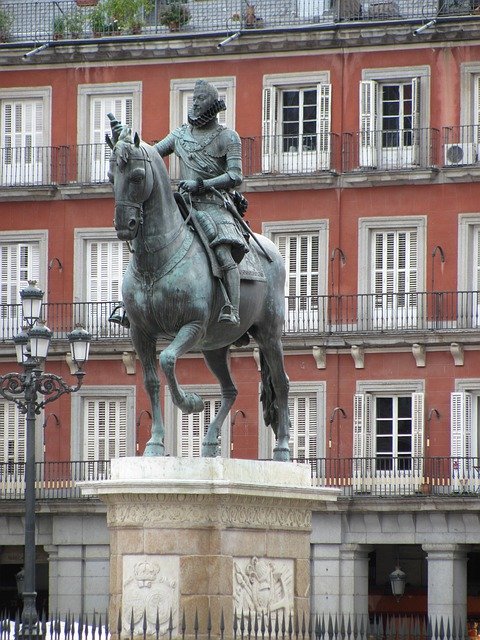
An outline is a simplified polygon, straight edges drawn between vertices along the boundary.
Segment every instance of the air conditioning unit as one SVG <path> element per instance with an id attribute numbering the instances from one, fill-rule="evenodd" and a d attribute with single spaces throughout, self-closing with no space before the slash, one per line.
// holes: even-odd
<path id="1" fill-rule="evenodd" d="M 474 164 L 477 160 L 478 145 L 475 143 L 453 143 L 449 144 L 446 144 L 444 148 L 445 152 L 444 166 L 454 166 Z"/>

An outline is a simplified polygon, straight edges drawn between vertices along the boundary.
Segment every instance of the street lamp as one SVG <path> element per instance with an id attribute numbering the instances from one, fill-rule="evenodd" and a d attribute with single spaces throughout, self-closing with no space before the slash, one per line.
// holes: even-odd
<path id="1" fill-rule="evenodd" d="M 46 358 L 52 333 L 40 318 L 42 301 L 44 293 L 36 285 L 36 281 L 29 281 L 28 286 L 20 292 L 22 304 L 22 316 L 26 325 L 14 339 L 17 361 L 24 369 L 23 373 L 9 373 L 0 377 L 0 396 L 15 403 L 26 417 L 25 501 L 25 535 L 23 605 L 19 637 L 24 638 L 39 637 L 41 633 L 36 606 L 35 575 L 36 554 L 35 543 L 35 415 L 39 414 L 43 407 L 66 393 L 73 393 L 80 389 L 85 374 L 82 368 L 88 357 L 91 335 L 79 325 L 68 335 L 72 359 L 78 368 L 75 374 L 77 381 L 76 386 L 70 386 L 59 376 L 42 372 L 41 366 Z"/>

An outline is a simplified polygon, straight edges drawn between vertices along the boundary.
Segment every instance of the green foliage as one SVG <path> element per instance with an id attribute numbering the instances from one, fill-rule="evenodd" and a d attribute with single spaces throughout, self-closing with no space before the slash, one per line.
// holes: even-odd
<path id="1" fill-rule="evenodd" d="M 143 24 L 143 14 L 153 9 L 153 5 L 151 0 L 102 0 L 101 5 L 107 16 L 117 25 L 118 29 L 129 31 L 134 30 Z"/>
<path id="2" fill-rule="evenodd" d="M 6 10 L 0 9 L 0 41 L 5 42 L 9 40 L 10 36 L 10 32 L 13 22 L 13 18 L 12 14 L 8 13 Z"/>
<path id="3" fill-rule="evenodd" d="M 160 24 L 171 27 L 173 25 L 178 27 L 188 23 L 191 17 L 191 14 L 186 4 L 182 2 L 170 2 L 170 3 L 161 8 L 159 12 L 159 18 Z"/>
<path id="4" fill-rule="evenodd" d="M 85 26 L 85 15 L 80 9 L 76 9 L 69 12 L 59 14 L 54 18 L 53 25 L 53 30 L 54 38 L 67 38 L 69 37 L 76 38 L 84 34 Z"/>

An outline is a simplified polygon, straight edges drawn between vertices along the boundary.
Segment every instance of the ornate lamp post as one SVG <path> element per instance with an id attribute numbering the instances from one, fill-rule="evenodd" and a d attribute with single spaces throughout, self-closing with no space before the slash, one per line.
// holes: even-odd
<path id="1" fill-rule="evenodd" d="M 43 293 L 32 280 L 25 289 L 20 292 L 23 318 L 26 325 L 20 334 L 14 337 L 17 361 L 24 369 L 24 373 L 9 373 L 0 377 L 0 396 L 17 404 L 21 413 L 26 415 L 25 503 L 25 532 L 23 604 L 20 633 L 23 638 L 40 635 L 36 605 L 35 576 L 36 553 L 35 544 L 35 417 L 47 403 L 54 401 L 64 394 L 76 392 L 80 389 L 85 374 L 82 368 L 88 357 L 91 335 L 79 326 L 68 334 L 71 350 L 71 356 L 77 367 L 75 374 L 77 381 L 76 386 L 70 386 L 59 376 L 42 372 L 41 366 L 46 358 L 52 333 L 40 319 Z"/>

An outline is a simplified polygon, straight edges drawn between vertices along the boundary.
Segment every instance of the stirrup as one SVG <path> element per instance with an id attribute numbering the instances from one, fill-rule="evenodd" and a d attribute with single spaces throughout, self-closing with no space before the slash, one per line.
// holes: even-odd
<path id="1" fill-rule="evenodd" d="M 113 310 L 108 319 L 112 324 L 117 324 L 125 328 L 130 328 L 130 323 L 123 305 L 117 305 Z"/>
<path id="2" fill-rule="evenodd" d="M 222 308 L 219 315 L 218 322 L 221 323 L 227 323 L 231 324 L 238 327 L 240 323 L 240 319 L 238 314 L 238 310 L 233 305 L 229 304 L 225 304 Z"/>

